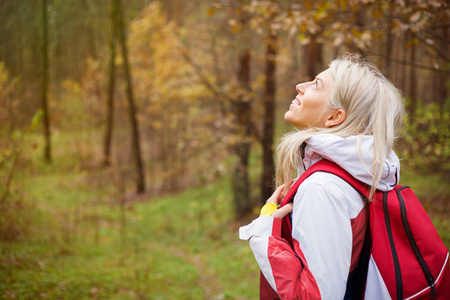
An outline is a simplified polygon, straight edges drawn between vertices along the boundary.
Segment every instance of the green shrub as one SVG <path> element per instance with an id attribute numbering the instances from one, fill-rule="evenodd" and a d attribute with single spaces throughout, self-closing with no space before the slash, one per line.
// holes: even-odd
<path id="1" fill-rule="evenodd" d="M 432 103 L 424 104 L 420 103 L 414 116 L 407 115 L 404 119 L 404 129 L 398 147 L 400 156 L 404 161 L 405 166 L 425 174 L 436 173 L 450 174 L 450 114 L 448 110 L 441 111 L 437 103 Z"/>

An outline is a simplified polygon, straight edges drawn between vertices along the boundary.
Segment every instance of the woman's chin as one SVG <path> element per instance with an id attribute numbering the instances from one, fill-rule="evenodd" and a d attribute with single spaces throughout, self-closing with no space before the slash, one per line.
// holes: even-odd
<path id="1" fill-rule="evenodd" d="M 287 112 L 284 117 L 285 121 L 286 121 L 291 124 L 291 125 L 296 126 L 291 117 L 289 114 L 289 112 Z"/>
<path id="2" fill-rule="evenodd" d="M 290 122 L 291 117 L 291 113 L 289 109 L 285 114 L 284 117 L 284 119 L 288 122 Z"/>

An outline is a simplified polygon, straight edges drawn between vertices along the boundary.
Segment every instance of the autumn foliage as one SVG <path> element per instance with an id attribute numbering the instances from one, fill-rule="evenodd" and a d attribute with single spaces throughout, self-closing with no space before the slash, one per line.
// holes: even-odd
<path id="1" fill-rule="evenodd" d="M 271 175 L 272 171 L 271 151 L 275 138 L 288 128 L 280 117 L 295 94 L 294 84 L 309 79 L 326 67 L 330 59 L 346 52 L 353 52 L 373 60 L 404 94 L 407 101 L 408 116 L 399 151 L 407 159 L 406 165 L 424 172 L 437 171 L 448 174 L 449 137 L 448 128 L 449 21 L 450 9 L 446 1 L 383 0 L 323 1 L 191 1 L 185 3 L 177 0 L 160 2 L 130 1 L 119 7 L 123 21 L 115 24 L 113 10 L 118 0 L 104 0 L 93 3 L 68 1 L 74 5 L 63 5 L 59 0 L 44 2 L 48 15 L 35 15 L 32 11 L 42 7 L 35 3 L 7 2 L 0 7 L 8 22 L 0 31 L 0 57 L 2 77 L 0 115 L 3 139 L 10 142 L 14 130 L 24 130 L 36 114 L 42 127 L 50 126 L 50 133 L 83 132 L 79 140 L 74 141 L 77 163 L 82 168 L 94 168 L 109 164 L 125 176 L 125 186 L 129 186 L 138 177 L 134 163 L 137 152 L 142 157 L 147 193 L 156 194 L 172 192 L 207 183 L 228 172 L 233 180 L 237 216 L 243 216 L 259 205 L 272 189 Z M 43 48 L 49 53 L 49 83 L 40 82 L 45 55 L 40 55 Z M 124 26 L 127 54 L 123 57 L 118 28 L 118 23 Z M 38 96 L 43 89 L 42 85 L 48 85 L 47 93 L 48 109 L 43 110 Z M 251 159 L 255 159 L 256 171 L 261 167 L 262 178 L 250 178 L 249 168 Z M 38 47 L 42 42 L 40 31 L 41 24 L 48 24 L 47 48 Z M 111 96 L 114 111 L 110 112 L 107 102 L 111 79 L 114 85 Z M 135 112 L 130 113 L 129 88 L 134 96 Z M 104 158 L 107 153 L 104 143 L 111 143 L 111 158 Z M 112 133 L 109 140 L 103 137 L 107 129 Z M 129 69 L 125 68 L 124 57 L 129 61 Z M 139 149 L 134 148 L 135 138 L 139 141 Z M 44 121 L 48 111 L 49 126 Z M 106 125 L 110 115 L 113 125 Z M 133 127 L 139 132 L 131 134 Z M 7 154 L 6 146 L 0 150 Z"/>

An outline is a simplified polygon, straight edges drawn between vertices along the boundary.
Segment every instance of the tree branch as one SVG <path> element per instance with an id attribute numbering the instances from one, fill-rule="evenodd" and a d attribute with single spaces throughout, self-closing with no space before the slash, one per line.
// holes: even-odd
<path id="1" fill-rule="evenodd" d="M 419 37 L 417 37 L 419 40 L 420 41 L 432 49 L 442 58 L 448 62 L 450 61 L 450 59 L 447 57 L 446 57 L 445 53 L 444 53 L 436 47 L 435 46 L 428 43 L 426 41 Z"/>
<path id="2" fill-rule="evenodd" d="M 392 57 L 391 59 L 393 62 L 412 67 L 418 69 L 426 70 L 441 74 L 448 75 L 450 74 L 450 70 L 445 70 L 434 68 L 436 67 L 427 66 L 419 64 L 406 60 L 397 59 Z M 379 57 L 386 60 L 385 56 L 377 53 L 372 52 L 368 52 L 368 54 L 374 56 Z"/>
<path id="3" fill-rule="evenodd" d="M 186 62 L 191 65 L 199 78 L 203 84 L 214 96 L 218 98 L 222 98 L 227 100 L 231 103 L 235 103 L 237 100 L 229 96 L 225 93 L 219 90 L 207 77 L 204 73 L 202 69 L 199 65 L 195 63 L 191 57 L 185 49 L 179 49 L 180 53 Z M 262 141 L 262 136 L 259 132 L 256 123 L 252 120 L 250 120 L 251 125 L 250 128 L 252 134 L 258 141 Z M 223 101 L 218 101 L 221 113 L 225 116 L 228 110 Z"/>

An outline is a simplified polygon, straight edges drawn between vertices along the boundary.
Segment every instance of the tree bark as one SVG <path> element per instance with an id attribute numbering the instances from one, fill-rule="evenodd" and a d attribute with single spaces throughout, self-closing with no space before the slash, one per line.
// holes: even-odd
<path id="1" fill-rule="evenodd" d="M 41 0 L 41 28 L 42 32 L 41 45 L 42 70 L 41 79 L 41 105 L 43 116 L 43 127 L 45 143 L 44 150 L 44 158 L 47 163 L 51 163 L 52 158 L 51 155 L 51 140 L 50 123 L 47 93 L 48 95 L 48 68 L 49 64 L 48 57 L 48 28 L 47 5 L 47 0 Z"/>
<path id="2" fill-rule="evenodd" d="M 162 1 L 166 14 L 168 20 L 170 21 L 174 21 L 177 26 L 181 27 L 183 24 L 183 4 L 184 2 L 180 0 L 172 0 L 168 1 Z"/>
<path id="3" fill-rule="evenodd" d="M 250 148 L 250 138 L 251 134 L 250 125 L 250 111 L 251 107 L 250 103 L 250 99 L 247 99 L 247 93 L 250 89 L 250 50 L 245 48 L 239 57 L 239 64 L 238 79 L 240 86 L 243 90 L 244 95 L 242 95 L 235 101 L 234 106 L 237 125 L 236 134 L 237 132 L 237 141 L 235 147 L 235 152 L 237 156 L 237 160 L 233 170 L 232 185 L 234 197 L 235 213 L 236 218 L 241 218 L 251 211 L 250 192 L 250 181 L 248 171 Z"/>
<path id="4" fill-rule="evenodd" d="M 438 92 L 437 99 L 439 107 L 440 115 L 441 122 L 442 122 L 444 118 L 444 114 L 446 110 L 446 99 L 448 99 L 449 90 L 446 86 L 446 78 L 447 77 L 436 74 L 436 81 L 438 82 L 438 86 L 437 90 Z M 442 30 L 442 36 L 444 39 L 440 41 L 439 46 L 442 53 L 450 53 L 450 43 L 444 42 L 450 40 L 449 31 L 448 27 L 443 27 Z"/>
<path id="5" fill-rule="evenodd" d="M 178 0 L 176 0 L 175 3 L 174 11 L 175 19 L 177 26 L 181 27 L 183 24 L 183 5 L 184 1 Z"/>
<path id="6" fill-rule="evenodd" d="M 406 79 L 407 75 L 406 68 L 406 64 L 402 64 L 400 68 L 399 79 L 400 77 L 400 89 L 406 92 Z M 407 61 L 408 59 L 408 50 L 407 45 L 406 47 L 408 41 L 409 35 L 408 31 L 406 31 L 403 35 L 403 41 L 402 45 L 403 45 L 402 49 L 403 49 L 402 53 L 402 57 L 403 61 Z"/>
<path id="7" fill-rule="evenodd" d="M 263 119 L 264 119 L 264 123 L 262 140 L 263 158 L 263 170 L 261 178 L 261 198 L 263 205 L 273 192 L 273 180 L 274 172 L 273 151 L 274 123 L 274 118 L 276 87 L 276 81 L 275 77 L 276 69 L 277 41 L 277 33 L 269 24 L 266 48 L 266 69 L 264 106 L 265 112 Z"/>
<path id="8" fill-rule="evenodd" d="M 392 55 L 393 43 L 392 24 L 394 0 L 390 0 L 389 3 L 387 22 L 386 36 L 385 61 L 385 76 L 388 78 L 392 79 L 392 73 L 391 75 L 392 65 Z"/>
<path id="9" fill-rule="evenodd" d="M 416 72 L 415 68 L 411 65 L 409 69 L 410 73 L 410 78 L 409 76 L 410 82 L 409 90 L 410 102 L 409 110 L 410 120 L 412 122 L 414 122 L 417 108 L 417 91 L 416 84 L 417 86 Z M 416 48 L 414 40 L 415 40 L 415 34 L 411 32 L 411 42 L 410 57 L 410 61 L 411 63 L 415 63 L 416 57 Z"/>
<path id="10" fill-rule="evenodd" d="M 304 57 L 306 65 L 306 74 L 310 80 L 314 79 L 315 77 L 318 73 L 318 68 L 320 65 L 322 61 L 321 44 L 317 43 L 316 40 L 315 36 L 312 36 L 310 42 L 305 46 L 306 54 Z"/>
<path id="11" fill-rule="evenodd" d="M 89 55 L 94 58 L 97 57 L 97 52 L 96 48 L 94 32 L 92 26 L 93 25 L 89 26 L 90 24 L 85 20 L 84 19 L 83 25 L 83 29 L 85 32 L 87 49 L 86 50 L 87 55 Z M 82 12 L 85 16 L 89 14 L 89 5 L 87 0 L 82 0 L 80 4 L 82 9 Z"/>
<path id="12" fill-rule="evenodd" d="M 240 34 L 238 41 L 241 46 L 239 56 L 237 77 L 238 81 L 238 94 L 236 99 L 232 100 L 232 107 L 236 122 L 235 129 L 236 141 L 234 147 L 235 154 L 237 158 L 233 171 L 231 180 L 234 199 L 235 218 L 239 219 L 251 212 L 252 208 L 250 197 L 249 159 L 251 144 L 251 130 L 250 125 L 251 101 L 249 93 L 251 89 L 250 86 L 250 67 L 251 57 L 250 50 L 247 44 L 250 42 L 247 34 L 247 30 L 248 15 L 242 9 L 244 0 L 240 0 L 238 11 L 239 20 L 242 26 L 243 30 Z"/>
<path id="13" fill-rule="evenodd" d="M 111 161 L 111 146 L 113 129 L 114 111 L 114 105 L 115 75 L 115 55 L 116 57 L 115 48 L 115 27 L 117 14 L 116 11 L 115 0 L 111 0 L 110 15 L 110 21 L 111 31 L 110 42 L 109 46 L 110 54 L 109 71 L 108 75 L 109 79 L 108 83 L 107 100 L 107 120 L 105 136 L 104 145 L 104 165 L 106 166 L 110 165 Z"/>
<path id="14" fill-rule="evenodd" d="M 138 123 L 137 119 L 137 115 L 135 106 L 133 94 L 131 70 L 129 65 L 127 48 L 126 41 L 124 20 L 122 11 L 121 0 L 115 0 L 118 15 L 117 20 L 117 25 L 119 41 L 121 45 L 122 53 L 126 82 L 126 93 L 128 101 L 129 107 L 129 111 L 132 130 L 132 146 L 135 158 L 137 173 L 136 183 L 137 189 L 137 193 L 141 193 L 145 192 L 145 182 L 143 162 L 142 163 Z"/>

